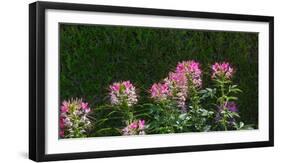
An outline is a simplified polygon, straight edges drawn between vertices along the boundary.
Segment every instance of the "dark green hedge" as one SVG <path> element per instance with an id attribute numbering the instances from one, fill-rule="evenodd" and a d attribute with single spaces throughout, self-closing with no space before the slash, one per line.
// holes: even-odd
<path id="1" fill-rule="evenodd" d="M 147 28 L 139 27 L 103 26 L 71 25 L 61 24 L 60 27 L 60 96 L 61 100 L 73 97 L 80 97 L 90 102 L 92 107 L 99 105 L 108 101 L 107 96 L 109 84 L 116 81 L 125 80 L 129 80 L 133 82 L 142 98 L 141 102 L 147 101 L 147 91 L 152 84 L 159 81 L 167 76 L 169 71 L 175 68 L 179 61 L 188 60 L 195 60 L 200 62 L 204 71 L 204 83 L 203 87 L 211 87 L 210 74 L 210 65 L 217 61 L 228 61 L 236 68 L 236 72 L 234 80 L 244 92 L 240 94 L 238 104 L 243 122 L 255 124 L 257 128 L 258 119 L 258 33 L 252 33 L 232 32 L 198 31 L 179 29 Z"/>

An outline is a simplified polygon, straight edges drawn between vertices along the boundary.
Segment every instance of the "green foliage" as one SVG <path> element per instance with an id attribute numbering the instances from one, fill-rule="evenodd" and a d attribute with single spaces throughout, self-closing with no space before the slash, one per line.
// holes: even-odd
<path id="1" fill-rule="evenodd" d="M 122 135 L 122 129 L 133 122 L 134 120 L 143 119 L 150 119 L 151 117 L 150 106 L 153 104 L 143 104 L 141 105 L 137 105 L 133 107 L 129 107 L 126 105 L 102 105 L 94 109 L 94 112 L 92 112 L 92 116 L 94 117 L 93 125 L 94 124 L 93 134 L 89 136 L 113 136 Z"/>
<path id="2" fill-rule="evenodd" d="M 247 124 L 254 124 L 254 128 L 258 128 L 258 57 L 257 53 L 258 45 L 258 35 L 254 33 L 202 31 L 196 31 L 180 29 L 149 28 L 137 27 L 73 25 L 61 24 L 60 27 L 60 99 L 68 99 L 72 97 L 80 97 L 90 102 L 91 106 L 98 110 L 96 107 L 106 103 L 106 97 L 108 93 L 107 86 L 116 81 L 130 80 L 139 88 L 138 92 L 141 98 L 139 103 L 145 103 L 149 102 L 147 91 L 154 82 L 163 79 L 167 74 L 179 61 L 192 59 L 200 62 L 204 72 L 208 72 L 211 64 L 217 61 L 227 61 L 233 64 L 237 69 L 234 80 L 244 93 L 237 96 L 239 99 L 238 104 L 241 117 L 241 120 Z M 118 122 L 115 120 L 108 120 L 104 119 L 103 126 L 109 126 L 98 134 L 103 135 L 111 134 L 116 135 L 121 134 L 117 128 L 125 126 L 124 121 Z M 120 119 L 123 119 L 122 114 L 116 112 L 98 113 L 94 111 L 98 116 L 102 116 L 115 117 L 121 116 Z M 203 87 L 207 88 L 212 86 L 209 75 L 203 75 Z M 183 119 L 184 115 L 176 114 L 180 122 L 184 123 L 188 120 Z M 209 95 L 205 94 L 199 98 L 205 99 L 210 97 L 213 93 L 206 89 Z M 174 117 L 169 117 L 171 118 L 163 123 L 170 123 Z M 237 92 L 236 88 L 231 88 L 231 92 Z M 109 106 L 102 106 L 108 108 L 108 110 L 114 110 Z M 158 132 L 164 132 L 171 129 L 164 129 Z M 145 106 L 135 106 L 143 109 Z M 170 126 L 175 131 L 179 129 Z M 149 107 L 158 107 L 156 106 L 146 106 Z M 202 99 L 204 108 L 206 108 Z"/>
<path id="3" fill-rule="evenodd" d="M 148 120 L 149 124 L 149 125 L 147 133 L 150 134 L 159 134 L 170 133 L 174 133 L 178 132 L 182 130 L 181 126 L 178 121 L 180 117 L 180 111 L 176 106 L 176 105 L 172 103 L 167 101 L 167 103 L 162 103 L 145 105 L 149 108 L 149 114 L 153 116 Z"/>
<path id="4" fill-rule="evenodd" d="M 215 96 L 216 97 L 216 101 L 214 105 L 217 106 L 217 118 L 216 120 L 218 121 L 214 128 L 216 130 L 225 130 L 242 129 L 244 125 L 243 121 L 237 124 L 236 123 L 237 119 L 241 117 L 240 116 L 237 112 L 236 107 L 235 105 L 234 107 L 235 111 L 230 110 L 227 105 L 232 102 L 233 103 L 238 100 L 237 93 L 239 93 L 243 91 L 238 88 L 238 85 L 232 85 L 232 81 L 224 76 L 221 77 L 217 78 L 214 79 L 214 84 L 217 90 L 219 90 Z"/>
<path id="5" fill-rule="evenodd" d="M 94 122 L 93 120 L 94 127 L 93 131 L 94 131 L 91 136 L 114 136 L 121 135 L 121 132 L 122 126 L 125 126 L 126 119 L 129 118 L 125 111 L 122 107 L 120 107 L 109 105 L 102 105 L 98 107 L 97 107 L 92 114 L 93 118 L 94 116 Z"/>

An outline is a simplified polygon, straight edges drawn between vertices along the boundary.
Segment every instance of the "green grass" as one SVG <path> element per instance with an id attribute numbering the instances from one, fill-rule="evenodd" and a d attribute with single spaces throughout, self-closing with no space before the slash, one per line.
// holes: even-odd
<path id="1" fill-rule="evenodd" d="M 258 33 L 199 31 L 180 29 L 152 28 L 112 26 L 93 26 L 60 24 L 60 96 L 61 100 L 75 97 L 79 97 L 84 99 L 90 103 L 92 107 L 108 102 L 107 96 L 108 92 L 108 86 L 116 81 L 129 80 L 133 82 L 136 86 L 141 97 L 141 102 L 147 101 L 148 90 L 152 84 L 159 81 L 167 76 L 169 71 L 173 70 L 179 61 L 188 60 L 195 60 L 200 62 L 204 71 L 203 82 L 203 87 L 211 87 L 210 75 L 210 65 L 217 61 L 228 61 L 235 67 L 236 71 L 234 81 L 244 91 L 239 96 L 238 105 L 242 121 L 252 124 L 258 125 Z"/>

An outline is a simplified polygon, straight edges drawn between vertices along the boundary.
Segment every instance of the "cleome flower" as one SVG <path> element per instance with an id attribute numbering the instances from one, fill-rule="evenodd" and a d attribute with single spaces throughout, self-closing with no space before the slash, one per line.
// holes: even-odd
<path id="1" fill-rule="evenodd" d="M 154 83 L 156 84 L 153 84 L 150 90 L 151 95 L 151 99 L 152 98 L 157 101 L 162 101 L 167 100 L 169 93 L 169 87 L 167 83 L 162 83 L 164 84 L 158 83 Z"/>
<path id="2" fill-rule="evenodd" d="M 186 102 L 188 98 L 189 87 L 201 88 L 202 84 L 202 78 L 201 80 L 202 73 L 199 63 L 192 60 L 191 61 L 187 61 L 179 62 L 176 68 L 175 72 L 170 72 L 167 78 L 164 79 L 164 83 L 163 84 L 157 83 L 153 84 L 150 90 L 151 96 L 151 98 L 155 100 L 156 101 L 160 101 L 168 99 L 175 100 L 177 103 L 182 112 L 186 112 Z"/>
<path id="3" fill-rule="evenodd" d="M 201 77 L 202 72 L 200 68 L 200 64 L 199 63 L 192 60 L 188 61 L 184 61 L 179 63 L 178 64 L 176 68 L 176 73 L 181 73 L 185 74 L 187 78 L 191 83 L 188 84 L 192 84 L 196 87 L 201 87 L 202 85 L 202 81 Z"/>
<path id="4" fill-rule="evenodd" d="M 74 137 L 79 137 L 84 134 L 86 133 L 86 129 L 90 126 L 90 121 L 87 117 L 87 116 L 91 110 L 87 103 L 82 101 L 82 99 L 72 99 L 68 101 L 63 101 L 61 106 L 60 108 L 59 125 L 60 131 L 59 129 L 59 134 L 60 138 L 65 138 L 65 137 L 69 138 Z"/>
<path id="5" fill-rule="evenodd" d="M 225 102 L 225 103 L 219 106 L 218 107 L 218 112 L 220 112 L 224 110 L 225 109 L 231 112 L 238 112 L 238 109 L 236 103 L 233 101 L 228 101 L 230 102 Z"/>
<path id="6" fill-rule="evenodd" d="M 225 106 L 229 111 L 234 112 L 238 112 L 238 110 L 235 102 L 233 101 L 229 102 L 227 102 Z"/>
<path id="7" fill-rule="evenodd" d="M 135 135 L 145 135 L 145 130 L 146 126 L 145 125 L 145 121 L 143 120 L 137 120 L 139 121 L 135 121 L 130 124 L 123 129 L 122 128 L 122 133 L 124 136 Z"/>
<path id="8" fill-rule="evenodd" d="M 234 71 L 233 69 L 228 62 L 217 63 L 216 61 L 216 63 L 212 65 L 212 78 L 215 78 L 220 77 L 218 78 L 225 77 L 227 79 L 231 79 L 233 75 Z"/>
<path id="9" fill-rule="evenodd" d="M 181 110 L 182 112 L 186 112 L 186 102 L 188 94 L 188 88 L 187 79 L 184 73 L 178 72 L 179 73 L 174 72 L 170 72 L 168 78 L 166 78 L 165 77 L 164 82 L 168 85 L 170 92 L 169 91 L 170 99 L 174 100 L 177 102 L 178 106 Z"/>
<path id="10" fill-rule="evenodd" d="M 113 83 L 113 84 L 109 86 L 110 90 L 109 96 L 110 94 L 110 100 L 112 105 L 124 105 L 131 106 L 137 103 L 138 101 L 135 87 L 132 85 L 130 81 L 122 81 L 124 82 L 119 82 Z"/>

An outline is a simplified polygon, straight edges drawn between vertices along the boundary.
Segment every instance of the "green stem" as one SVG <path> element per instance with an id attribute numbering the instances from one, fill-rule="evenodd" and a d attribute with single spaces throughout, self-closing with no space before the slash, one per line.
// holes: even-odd
<path id="1" fill-rule="evenodd" d="M 227 98 L 226 100 L 225 98 L 225 90 L 224 86 L 225 88 L 224 82 L 225 82 L 224 78 L 222 78 L 220 86 L 221 90 L 221 95 L 222 99 L 220 104 L 223 111 L 225 112 L 225 106 Z M 227 126 L 225 113 L 223 113 L 222 125 L 223 125 L 225 131 L 227 131 Z"/>

